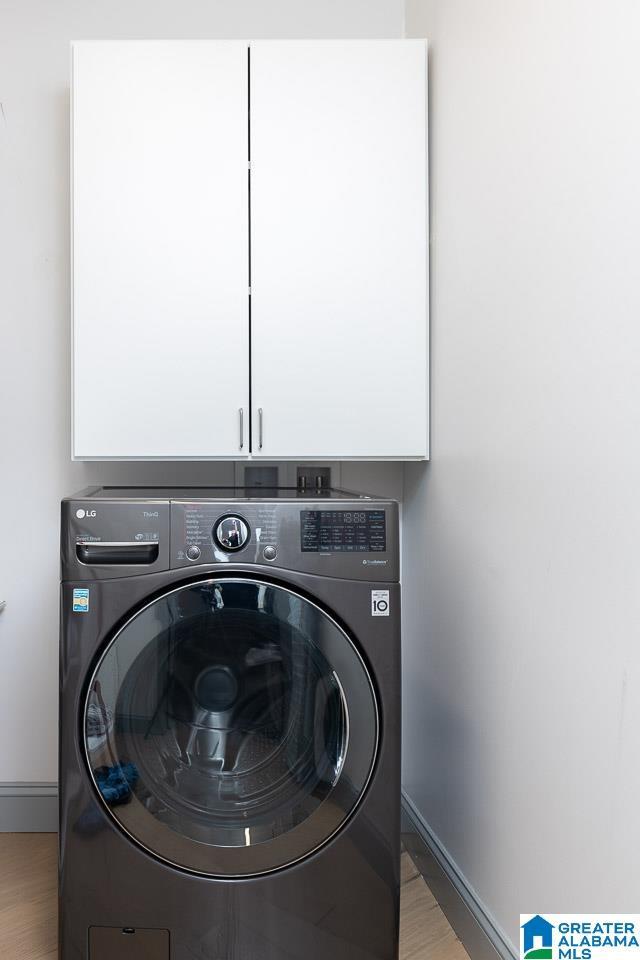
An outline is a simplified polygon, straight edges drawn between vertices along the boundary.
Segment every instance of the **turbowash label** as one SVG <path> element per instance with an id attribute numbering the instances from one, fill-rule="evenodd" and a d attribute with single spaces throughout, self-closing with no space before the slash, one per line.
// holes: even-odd
<path id="1" fill-rule="evenodd" d="M 520 914 L 520 960 L 617 960 L 640 958 L 640 914 Z"/>

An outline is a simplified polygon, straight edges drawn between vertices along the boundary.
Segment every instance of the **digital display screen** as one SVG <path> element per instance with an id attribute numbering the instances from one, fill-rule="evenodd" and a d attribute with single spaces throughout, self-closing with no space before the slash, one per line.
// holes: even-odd
<path id="1" fill-rule="evenodd" d="M 384 510 L 351 510 L 347 511 L 321 510 L 301 510 L 301 552 L 384 552 L 386 548 L 386 526 Z"/>

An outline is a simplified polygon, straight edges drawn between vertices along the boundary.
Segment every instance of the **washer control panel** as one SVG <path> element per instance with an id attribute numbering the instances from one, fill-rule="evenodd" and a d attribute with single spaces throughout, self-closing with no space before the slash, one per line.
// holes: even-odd
<path id="1" fill-rule="evenodd" d="M 339 512 L 326 503 L 247 500 L 243 502 L 171 501 L 171 567 L 195 567 L 205 564 L 252 564 L 353 579 L 392 580 L 398 577 L 397 524 L 397 506 L 393 501 L 349 505 Z"/>
<path id="2" fill-rule="evenodd" d="M 61 556 L 64 579 L 85 580 L 141 575 L 174 569 L 209 575 L 209 569 L 231 564 L 240 569 L 259 564 L 264 570 L 291 571 L 340 579 L 391 582 L 399 580 L 398 507 L 396 501 L 344 495 L 338 498 L 289 495 L 276 497 L 205 497 L 199 490 L 181 497 L 182 489 L 92 488 L 62 502 Z"/>

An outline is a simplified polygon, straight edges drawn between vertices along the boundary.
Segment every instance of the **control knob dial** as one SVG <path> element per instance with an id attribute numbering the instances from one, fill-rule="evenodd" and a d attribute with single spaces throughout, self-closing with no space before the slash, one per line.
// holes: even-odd
<path id="1" fill-rule="evenodd" d="M 241 517 L 234 515 L 228 515 L 218 520 L 213 531 L 214 539 L 217 545 L 224 550 L 230 552 L 234 552 L 243 548 L 249 540 L 250 534 L 250 530 L 246 521 Z"/>

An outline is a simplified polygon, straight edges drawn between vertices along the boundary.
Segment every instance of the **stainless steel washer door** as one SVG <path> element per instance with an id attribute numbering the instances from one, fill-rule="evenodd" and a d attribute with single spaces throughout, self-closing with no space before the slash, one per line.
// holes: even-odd
<path id="1" fill-rule="evenodd" d="M 333 836 L 354 811 L 365 790 L 376 759 L 379 721 L 376 697 L 366 666 L 348 635 L 332 618 L 303 596 L 281 586 L 241 576 L 226 579 L 198 581 L 167 592 L 138 612 L 120 629 L 107 646 L 90 681 L 84 711 L 84 741 L 89 768 L 101 800 L 122 830 L 153 854 L 177 867 L 216 877 L 246 877 L 285 867 L 312 853 Z"/>

